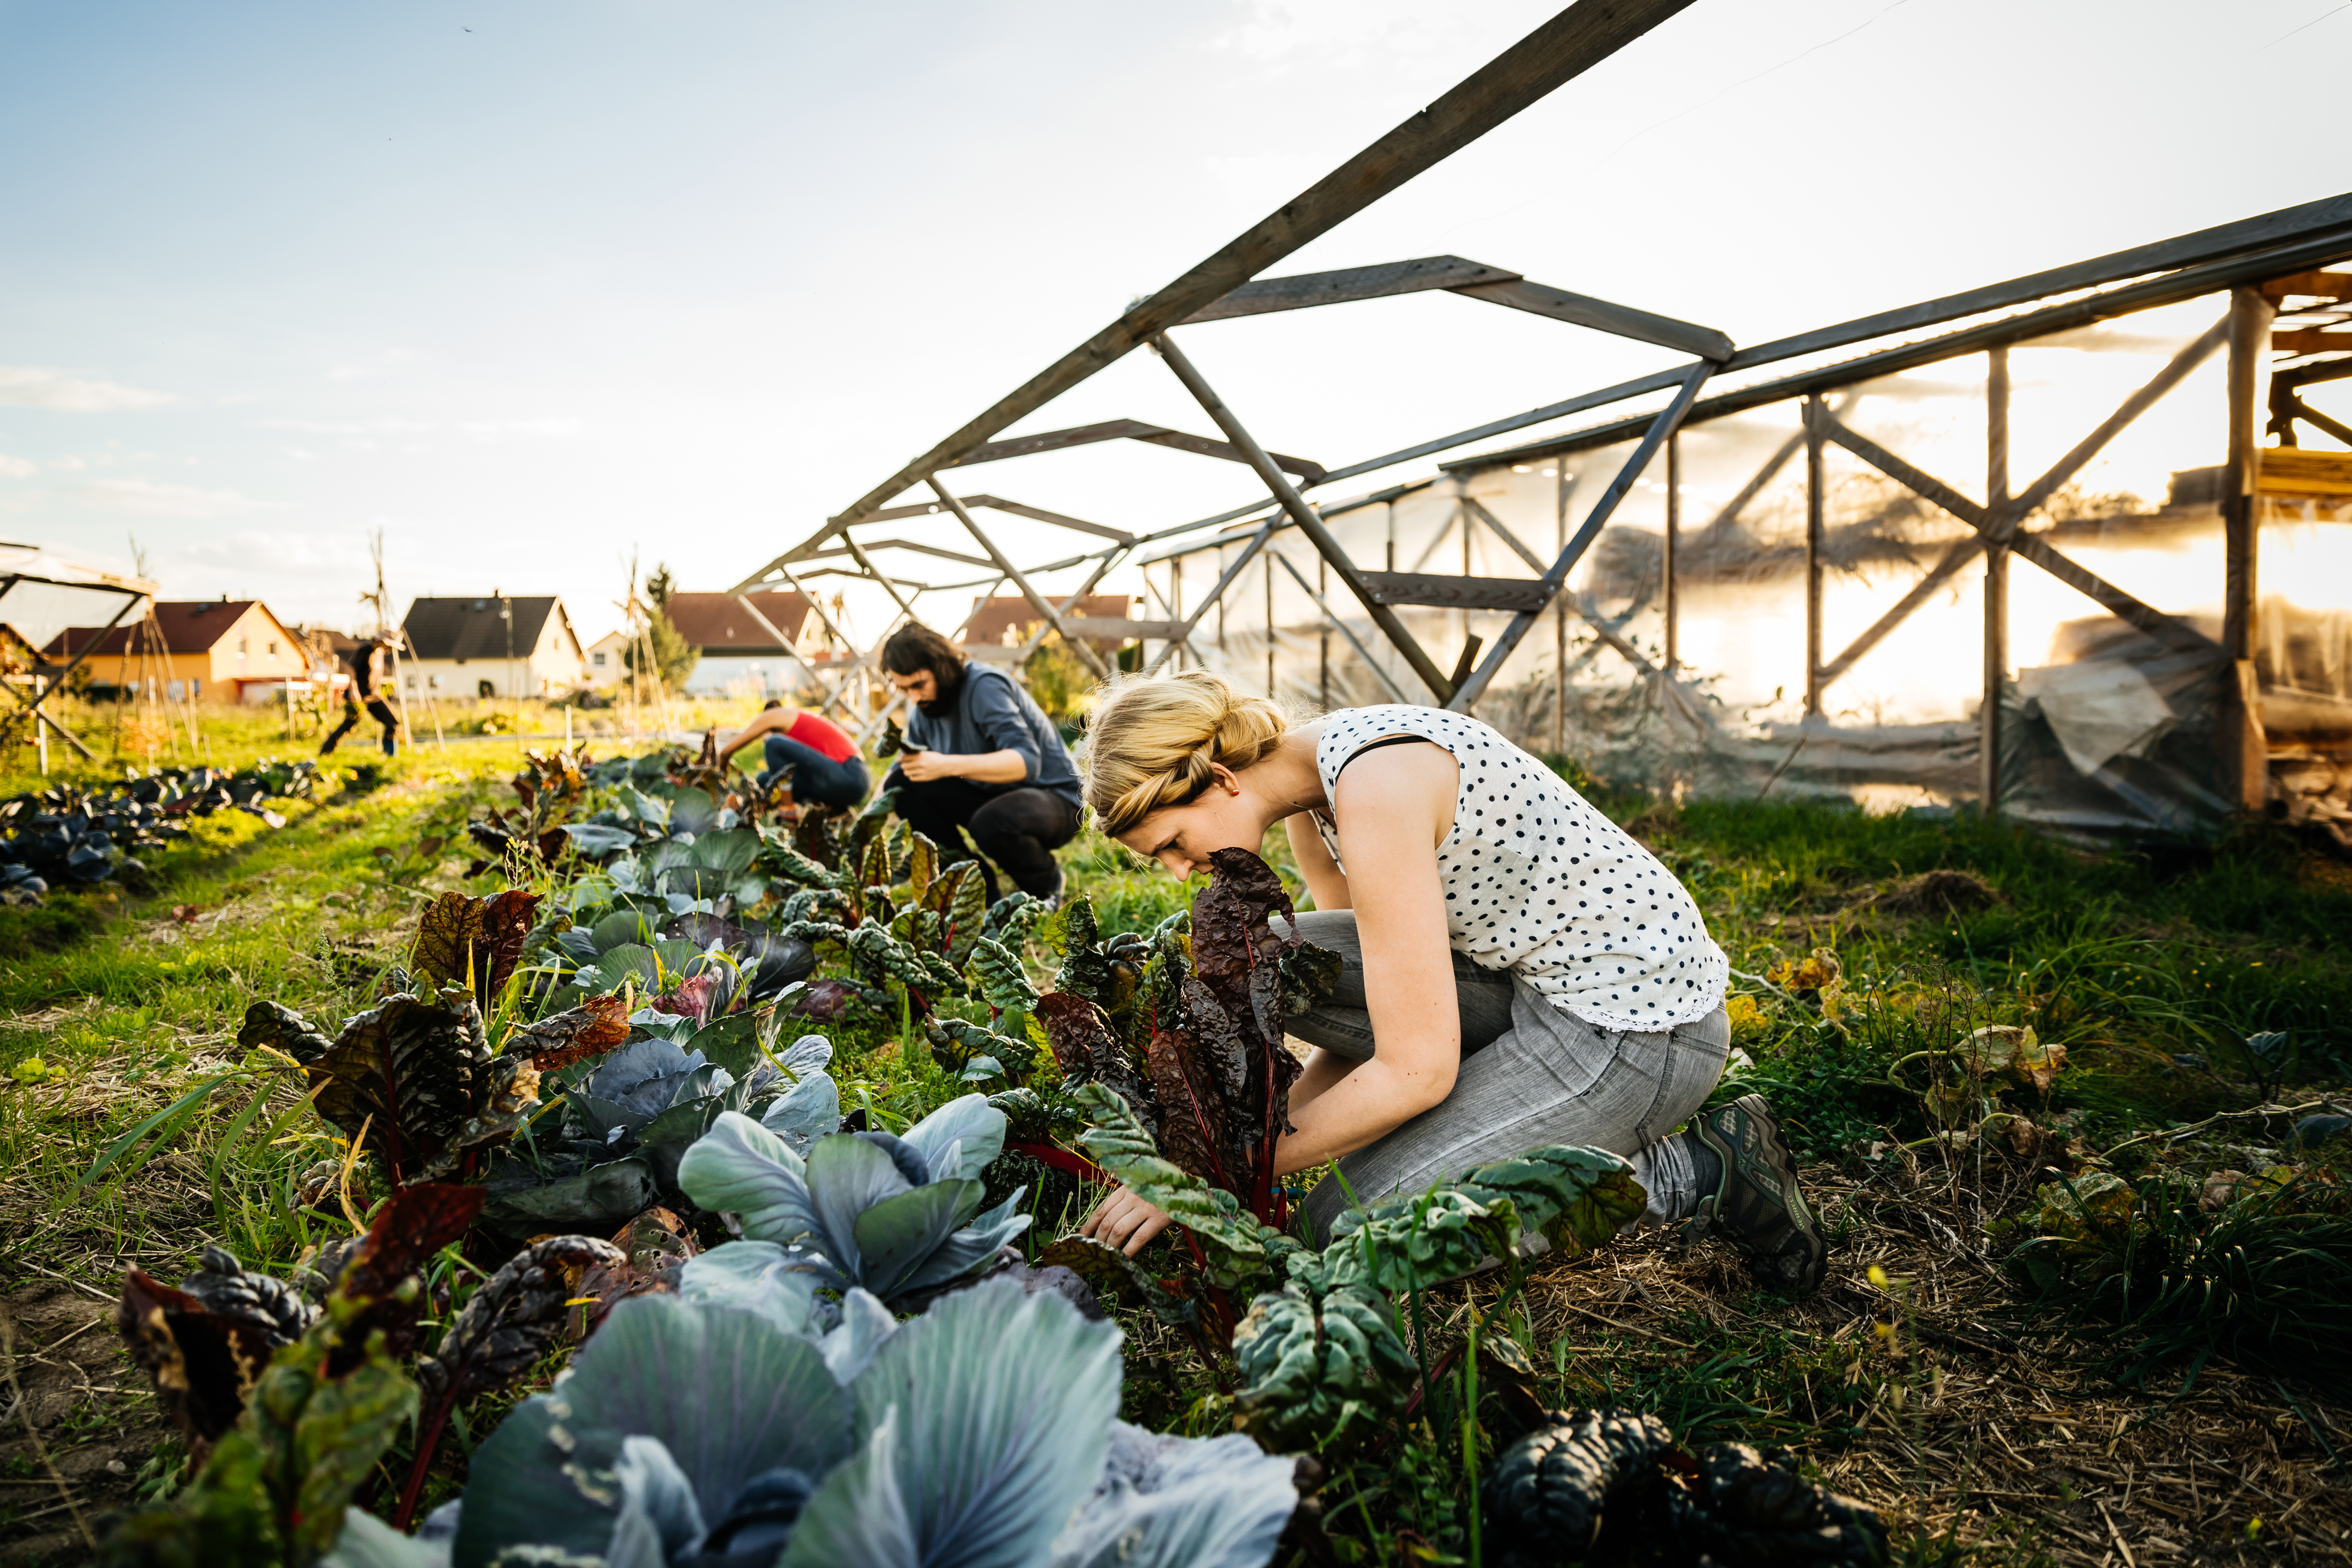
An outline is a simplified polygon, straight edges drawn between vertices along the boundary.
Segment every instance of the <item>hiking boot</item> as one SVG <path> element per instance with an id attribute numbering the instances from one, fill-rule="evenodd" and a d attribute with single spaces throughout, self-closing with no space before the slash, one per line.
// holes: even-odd
<path id="1" fill-rule="evenodd" d="M 1691 1132 L 1721 1160 L 1723 1174 L 1717 1193 L 1701 1200 L 1684 1234 L 1692 1238 L 1712 1234 L 1723 1237 L 1746 1257 L 1756 1278 L 1768 1286 L 1812 1290 L 1826 1274 L 1826 1240 L 1800 1190 L 1794 1162 L 1781 1135 L 1776 1117 L 1762 1096 L 1750 1093 L 1693 1121 Z"/>

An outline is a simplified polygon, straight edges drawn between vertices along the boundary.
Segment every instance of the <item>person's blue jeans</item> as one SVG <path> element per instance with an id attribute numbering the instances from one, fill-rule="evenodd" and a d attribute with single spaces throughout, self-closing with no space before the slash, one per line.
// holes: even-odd
<path id="1" fill-rule="evenodd" d="M 770 735 L 763 743 L 765 769 L 761 778 L 762 785 L 771 785 L 779 771 L 789 765 L 793 770 L 792 788 L 795 801 L 818 803 L 842 810 L 861 805 L 871 790 L 871 778 L 863 760 L 856 756 L 836 762 L 805 743 L 780 735 Z"/>

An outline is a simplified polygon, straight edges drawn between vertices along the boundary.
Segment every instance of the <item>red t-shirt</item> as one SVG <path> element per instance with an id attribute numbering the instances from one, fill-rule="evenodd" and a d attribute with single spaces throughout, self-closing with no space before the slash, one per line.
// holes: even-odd
<path id="1" fill-rule="evenodd" d="M 822 717 L 803 709 L 785 732 L 788 738 L 807 745 L 830 760 L 837 762 L 847 761 L 857 754 L 856 743 L 842 729 Z"/>

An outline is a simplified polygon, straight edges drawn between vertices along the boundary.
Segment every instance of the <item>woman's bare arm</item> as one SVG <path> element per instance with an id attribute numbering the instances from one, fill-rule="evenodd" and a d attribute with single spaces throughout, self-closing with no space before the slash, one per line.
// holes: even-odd
<path id="1" fill-rule="evenodd" d="M 801 710 L 786 707 L 764 710 L 719 747 L 719 758 L 723 763 L 752 741 L 769 733 L 783 733 L 796 721 Z"/>
<path id="2" fill-rule="evenodd" d="M 1310 812 L 1300 812 L 1285 820 L 1285 828 L 1297 863 L 1318 910 L 1343 910 L 1352 908 L 1347 877 L 1332 858 Z"/>
<path id="3" fill-rule="evenodd" d="M 1280 1139 L 1274 1170 L 1287 1175 L 1363 1148 L 1441 1101 L 1450 1093 L 1460 1067 L 1460 1021 L 1436 847 L 1451 828 L 1460 770 L 1451 754 L 1433 744 L 1389 751 L 1379 770 L 1343 773 L 1335 810 L 1353 869 L 1345 882 L 1373 895 L 1354 906 L 1364 965 L 1368 1006 L 1379 1040 L 1377 1057 L 1358 1064 L 1317 1049 L 1289 1099 L 1295 1131 Z M 1134 1255 L 1171 1223 L 1168 1215 L 1122 1187 L 1109 1194 L 1084 1223 L 1081 1233 Z M 1301 837 L 1293 817 L 1293 844 Z"/>
<path id="4" fill-rule="evenodd" d="M 1281 1139 L 1275 1169 L 1287 1174 L 1365 1147 L 1446 1098 L 1460 1066 L 1460 1022 L 1435 847 L 1449 829 L 1459 781 L 1458 765 L 1449 752 L 1433 745 L 1400 748 L 1386 753 L 1378 773 L 1352 770 L 1342 776 L 1335 808 L 1349 856 L 1349 886 L 1373 893 L 1355 902 L 1369 1009 L 1379 1041 L 1378 1056 L 1327 1080 L 1292 1116 L 1297 1131 Z"/>

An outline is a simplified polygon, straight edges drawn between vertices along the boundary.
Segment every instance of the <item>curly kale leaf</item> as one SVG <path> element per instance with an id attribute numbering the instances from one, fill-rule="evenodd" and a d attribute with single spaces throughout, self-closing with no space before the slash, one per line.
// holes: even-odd
<path id="1" fill-rule="evenodd" d="M 1402 1402 L 1418 1374 L 1417 1364 L 1406 1348 L 1392 1308 L 1385 1295 L 1361 1286 L 1342 1286 L 1320 1293 L 1296 1278 L 1280 1291 L 1258 1295 L 1234 1335 L 1234 1348 L 1243 1385 L 1235 1398 L 1242 1426 L 1276 1451 L 1346 1446 L 1362 1437 Z"/>

